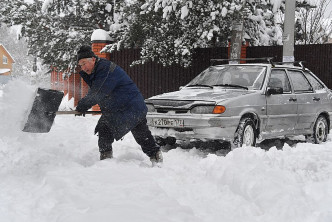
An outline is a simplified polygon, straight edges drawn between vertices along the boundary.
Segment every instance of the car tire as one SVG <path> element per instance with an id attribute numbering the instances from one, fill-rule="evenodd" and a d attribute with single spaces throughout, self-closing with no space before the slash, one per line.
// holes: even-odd
<path id="1" fill-rule="evenodd" d="M 164 146 L 168 144 L 169 145 L 175 145 L 176 141 L 176 138 L 172 137 L 167 137 L 165 138 L 157 136 L 155 138 L 154 136 L 155 142 L 156 140 L 157 145 L 162 146 Z"/>
<path id="2" fill-rule="evenodd" d="M 154 137 L 154 138 L 157 145 L 161 146 L 165 146 L 166 144 L 165 139 L 161 137 L 157 136 Z"/>
<path id="3" fill-rule="evenodd" d="M 236 131 L 235 136 L 233 143 L 234 147 L 242 147 L 243 145 L 248 146 L 255 146 L 256 144 L 256 131 L 254 122 L 251 118 L 247 117 L 248 118 L 242 118 Z"/>
<path id="4" fill-rule="evenodd" d="M 311 135 L 310 140 L 314 143 L 319 144 L 325 142 L 326 142 L 329 129 L 328 125 L 327 120 L 324 116 L 320 115 L 317 119 L 314 126 L 313 130 L 313 134 Z"/>

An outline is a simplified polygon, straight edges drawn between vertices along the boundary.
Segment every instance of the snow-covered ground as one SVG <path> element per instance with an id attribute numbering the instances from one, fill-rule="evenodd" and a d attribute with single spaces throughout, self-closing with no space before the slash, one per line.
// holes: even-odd
<path id="1" fill-rule="evenodd" d="M 34 134 L 21 132 L 21 127 L 25 111 L 31 102 L 35 88 L 18 80 L 9 83 L 0 93 L 0 222 L 89 222 L 93 221 L 140 222 L 181 222 L 185 221 L 196 222 L 214 222 L 218 221 L 241 222 L 332 222 L 332 146 L 331 135 L 325 144 L 319 145 L 299 143 L 292 147 L 286 144 L 281 150 L 273 147 L 267 151 L 259 148 L 239 148 L 222 157 L 211 153 L 207 155 L 197 149 L 185 150 L 179 148 L 163 152 L 165 162 L 161 168 L 151 166 L 149 159 L 144 155 L 130 134 L 114 144 L 114 160 L 98 161 L 97 137 L 92 134 L 99 116 L 78 117 L 65 115 L 57 116 L 50 132 L 45 134 Z"/>

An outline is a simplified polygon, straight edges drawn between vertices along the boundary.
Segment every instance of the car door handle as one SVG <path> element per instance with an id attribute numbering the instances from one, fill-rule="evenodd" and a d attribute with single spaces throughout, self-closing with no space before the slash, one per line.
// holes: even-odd
<path id="1" fill-rule="evenodd" d="M 296 102 L 298 100 L 295 98 L 291 98 L 293 97 L 289 98 L 289 102 L 290 101 Z"/>
<path id="2" fill-rule="evenodd" d="M 313 100 L 316 101 L 320 101 L 320 98 L 318 97 L 314 97 Z"/>

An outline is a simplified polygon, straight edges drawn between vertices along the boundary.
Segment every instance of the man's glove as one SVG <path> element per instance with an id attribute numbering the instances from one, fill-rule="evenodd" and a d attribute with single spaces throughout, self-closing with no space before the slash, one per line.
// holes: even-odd
<path id="1" fill-rule="evenodd" d="M 85 117 L 85 112 L 82 112 L 75 114 L 75 116 L 81 116 Z M 77 110 L 76 109 L 76 111 L 77 111 Z"/>
<path id="2" fill-rule="evenodd" d="M 75 116 L 81 116 L 85 117 L 85 111 L 81 110 L 80 110 L 76 108 L 75 111 L 80 113 L 75 114 Z"/>

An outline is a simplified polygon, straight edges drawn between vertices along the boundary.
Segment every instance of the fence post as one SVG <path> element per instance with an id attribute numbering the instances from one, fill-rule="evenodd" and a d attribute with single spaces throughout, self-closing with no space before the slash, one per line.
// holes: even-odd
<path id="1" fill-rule="evenodd" d="M 72 73 L 74 81 L 74 94 L 73 92 L 74 96 L 74 106 L 76 107 L 78 103 L 78 101 L 82 98 L 81 95 L 81 78 L 79 74 L 80 73 L 74 72 L 76 73 Z"/>
<path id="2" fill-rule="evenodd" d="M 56 81 L 56 74 L 57 76 L 56 72 L 56 68 L 52 66 L 51 67 L 51 89 L 55 90 L 57 88 L 55 87 Z"/>
<path id="3" fill-rule="evenodd" d="M 74 97 L 74 73 L 72 72 L 70 76 L 68 78 L 68 101 Z"/>

